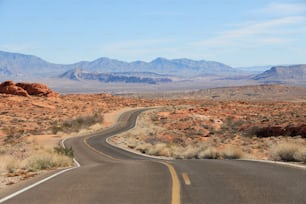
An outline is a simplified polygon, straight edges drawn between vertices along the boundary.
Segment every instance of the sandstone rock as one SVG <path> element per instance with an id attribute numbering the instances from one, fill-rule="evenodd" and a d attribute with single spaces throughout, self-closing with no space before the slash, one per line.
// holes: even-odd
<path id="1" fill-rule="evenodd" d="M 47 85 L 36 83 L 18 83 L 16 84 L 12 81 L 6 81 L 0 84 L 0 93 L 10 94 L 12 95 L 27 96 L 31 95 L 36 96 L 55 97 L 57 97 L 59 94 L 53 91 L 46 86 Z"/>
<path id="2" fill-rule="evenodd" d="M 29 96 L 29 94 L 22 88 L 15 85 L 13 81 L 6 81 L 0 84 L 0 93 L 10 94 L 12 95 L 25 96 Z"/>
<path id="3" fill-rule="evenodd" d="M 48 88 L 45 84 L 33 83 L 17 83 L 16 86 L 20 87 L 27 91 L 29 95 L 39 96 L 54 97 L 58 96 L 58 93 L 55 92 Z"/>

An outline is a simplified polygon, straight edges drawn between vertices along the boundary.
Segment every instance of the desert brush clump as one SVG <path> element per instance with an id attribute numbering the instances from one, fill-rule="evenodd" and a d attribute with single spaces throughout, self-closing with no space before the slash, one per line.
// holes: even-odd
<path id="1" fill-rule="evenodd" d="M 231 145 L 227 145 L 223 150 L 221 153 L 223 158 L 226 159 L 239 159 L 243 158 L 244 154 L 244 153 L 239 147 Z"/>
<path id="2" fill-rule="evenodd" d="M 216 148 L 212 147 L 208 147 L 208 148 L 200 152 L 199 153 L 198 155 L 199 159 L 216 159 L 220 158 L 220 154 L 217 150 Z"/>
<path id="3" fill-rule="evenodd" d="M 67 148 L 60 146 L 58 147 L 54 147 L 54 150 L 57 154 L 62 155 L 63 155 L 73 158 L 74 154 L 72 147 Z"/>
<path id="4" fill-rule="evenodd" d="M 82 116 L 76 117 L 76 118 L 63 121 L 58 121 L 54 122 L 51 128 L 53 134 L 57 134 L 59 132 L 69 133 L 74 132 L 78 132 L 82 129 L 87 128 L 93 125 L 98 123 L 102 123 L 104 118 L 102 114 L 100 113 L 93 113 L 92 115 Z"/>
<path id="5" fill-rule="evenodd" d="M 306 147 L 303 147 L 305 148 L 301 148 L 298 152 L 295 153 L 295 158 L 299 161 L 300 161 L 306 164 Z"/>
<path id="6" fill-rule="evenodd" d="M 13 156 L 9 155 L 1 155 L 0 158 L 1 162 L 0 163 L 0 175 L 4 173 L 13 173 L 17 171 L 20 167 L 20 162 L 16 161 Z"/>
<path id="7" fill-rule="evenodd" d="M 272 147 L 271 152 L 271 157 L 273 160 L 291 162 L 306 162 L 306 148 L 304 145 L 296 143 L 290 142 L 282 142 Z"/>
<path id="8" fill-rule="evenodd" d="M 39 151 L 35 154 L 26 159 L 24 165 L 27 170 L 32 171 L 42 170 L 51 169 L 62 167 L 66 167 L 71 165 L 72 163 L 72 159 L 62 154 L 55 153 L 54 151 L 49 150 L 47 151 Z"/>
<path id="9" fill-rule="evenodd" d="M 11 151 L 12 147 L 11 146 L 1 149 L 2 154 L 0 154 L 0 161 L 1 159 L 0 168 L 0 175 L 8 174 L 11 176 L 18 176 L 22 172 L 33 172 L 41 170 L 53 169 L 58 168 L 72 166 L 73 162 L 72 155 L 73 157 L 73 152 L 71 148 L 66 149 L 57 147 L 53 149 L 46 149 L 42 147 L 38 148 L 34 148 L 31 150 L 24 149 L 22 156 L 21 153 L 15 154 Z"/>

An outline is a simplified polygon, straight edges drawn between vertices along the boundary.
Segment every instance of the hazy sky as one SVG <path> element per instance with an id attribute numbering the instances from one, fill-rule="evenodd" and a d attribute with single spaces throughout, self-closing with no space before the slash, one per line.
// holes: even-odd
<path id="1" fill-rule="evenodd" d="M 71 63 L 83 60 L 93 60 L 100 57 L 108 57 L 128 61 L 141 60 L 150 61 L 157 57 L 202 59 L 219 61 L 232 66 L 265 65 L 306 63 L 306 0 L 150 0 L 13 0 L 0 0 L 0 50 L 30 54 L 36 55 L 46 60 L 57 63 Z"/>

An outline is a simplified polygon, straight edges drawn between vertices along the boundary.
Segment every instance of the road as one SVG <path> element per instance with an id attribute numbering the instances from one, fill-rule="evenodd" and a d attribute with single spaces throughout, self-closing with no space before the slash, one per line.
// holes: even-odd
<path id="1" fill-rule="evenodd" d="M 148 203 L 173 203 L 257 203 L 264 204 L 279 203 L 306 203 L 306 170 L 290 167 L 272 164 L 248 161 L 228 160 L 180 160 L 162 161 L 141 156 L 107 145 L 106 138 L 134 127 L 137 116 L 142 110 L 134 110 L 123 114 L 116 125 L 104 131 L 86 137 L 72 138 L 65 141 L 66 146 L 72 146 L 75 152 L 75 157 L 81 166 L 61 174 L 4 202 L 5 203 L 86 203 L 129 203 L 133 204 Z"/>

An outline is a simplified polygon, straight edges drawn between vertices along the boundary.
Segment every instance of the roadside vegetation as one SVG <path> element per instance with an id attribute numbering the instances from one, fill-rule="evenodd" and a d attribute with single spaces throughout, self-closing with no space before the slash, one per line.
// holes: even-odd
<path id="1" fill-rule="evenodd" d="M 301 144 L 290 142 L 292 143 L 283 143 L 285 142 L 275 145 L 271 150 L 271 156 L 273 160 L 283 161 L 288 162 L 302 162 L 306 163 L 306 146 Z"/>
<path id="2" fill-rule="evenodd" d="M 112 138 L 111 141 L 115 144 L 149 155 L 170 157 L 178 159 L 239 159 L 243 158 L 258 159 L 268 159 L 285 161 L 306 162 L 306 138 L 306 113 L 302 107 L 306 104 L 304 103 L 291 103 L 277 102 L 273 103 L 255 102 L 241 102 L 205 101 L 205 103 L 198 105 L 170 106 L 145 112 L 140 115 L 137 128 Z"/>
<path id="3" fill-rule="evenodd" d="M 82 129 L 88 128 L 89 127 L 93 125 L 98 123 L 102 123 L 104 118 L 102 113 L 100 112 L 96 112 L 98 113 L 94 113 L 91 115 L 81 116 L 71 119 L 63 121 L 57 121 L 53 122 L 53 124 L 51 128 L 53 134 L 57 134 L 58 132 L 69 133 L 74 132 L 78 132 Z"/>
<path id="4" fill-rule="evenodd" d="M 0 176 L 6 176 L 13 179 L 9 179 L 4 183 L 7 185 L 13 184 L 17 180 L 22 180 L 36 175 L 39 171 L 59 168 L 68 167 L 73 165 L 73 149 L 69 148 L 56 147 L 52 149 L 48 149 L 38 145 L 33 141 L 26 141 L 25 143 L 11 144 L 6 144 L 1 146 L 0 151 Z"/>

